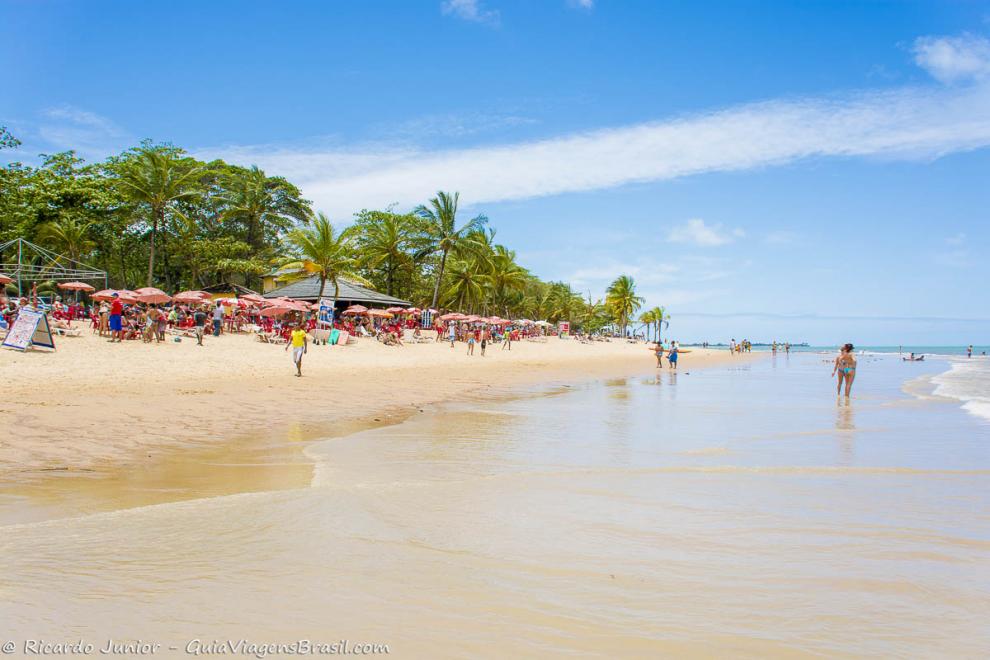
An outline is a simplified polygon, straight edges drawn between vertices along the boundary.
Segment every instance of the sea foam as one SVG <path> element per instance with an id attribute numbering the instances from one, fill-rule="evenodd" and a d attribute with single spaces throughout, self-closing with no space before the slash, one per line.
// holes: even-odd
<path id="1" fill-rule="evenodd" d="M 933 378 L 932 382 L 936 385 L 935 394 L 956 399 L 963 402 L 963 408 L 968 412 L 983 419 L 990 421 L 990 359 L 981 357 L 968 359 L 956 359 L 952 361 L 950 370 Z"/>

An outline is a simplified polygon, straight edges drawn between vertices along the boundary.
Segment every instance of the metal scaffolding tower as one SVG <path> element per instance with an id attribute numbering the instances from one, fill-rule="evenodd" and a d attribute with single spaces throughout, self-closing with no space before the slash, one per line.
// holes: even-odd
<path id="1" fill-rule="evenodd" d="M 0 272 L 16 279 L 19 296 L 24 295 L 23 290 L 24 283 L 55 281 L 63 282 L 68 281 L 102 280 L 105 289 L 109 286 L 107 272 L 50 251 L 22 238 L 18 238 L 0 244 Z"/>

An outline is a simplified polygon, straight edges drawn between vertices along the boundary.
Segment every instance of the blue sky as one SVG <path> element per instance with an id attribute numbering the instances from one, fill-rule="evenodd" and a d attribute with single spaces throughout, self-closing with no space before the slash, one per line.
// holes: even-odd
<path id="1" fill-rule="evenodd" d="M 32 163 L 38 153 L 73 148 L 88 158 L 101 158 L 146 138 L 173 142 L 202 157 L 221 157 L 290 177 L 322 209 L 343 222 L 361 207 L 412 206 L 439 189 L 460 190 L 466 213 L 484 212 L 524 264 L 543 278 L 565 279 L 596 298 L 619 272 L 633 274 L 649 304 L 665 304 L 675 319 L 670 332 L 686 339 L 778 338 L 819 343 L 990 343 L 990 229 L 990 5 L 976 2 L 926 3 L 671 3 L 598 0 L 446 0 L 359 2 L 67 2 L 0 0 L 0 63 L 5 73 L 0 99 L 0 119 L 25 142 L 16 158 Z"/>

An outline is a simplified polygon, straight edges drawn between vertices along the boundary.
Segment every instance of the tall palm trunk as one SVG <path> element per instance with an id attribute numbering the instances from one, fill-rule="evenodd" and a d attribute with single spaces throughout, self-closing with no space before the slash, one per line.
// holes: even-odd
<path id="1" fill-rule="evenodd" d="M 441 282 L 444 272 L 447 255 L 447 251 L 445 249 L 442 253 L 441 263 L 435 285 L 431 308 L 436 308 L 437 306 Z"/>
<path id="2" fill-rule="evenodd" d="M 152 207 L 152 229 L 150 241 L 150 247 L 149 262 L 146 286 L 151 287 L 153 283 L 156 243 L 157 230 L 160 222 L 164 221 L 164 207 Z"/>

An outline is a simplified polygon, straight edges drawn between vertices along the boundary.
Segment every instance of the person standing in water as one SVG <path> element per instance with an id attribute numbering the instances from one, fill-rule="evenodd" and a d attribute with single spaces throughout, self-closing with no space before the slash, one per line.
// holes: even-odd
<path id="1" fill-rule="evenodd" d="M 845 383 L 845 397 L 849 398 L 853 382 L 855 378 L 857 363 L 853 353 L 854 349 L 852 343 L 847 343 L 842 347 L 839 355 L 834 362 L 833 372 L 833 376 L 838 375 L 837 388 L 837 396 L 842 394 L 843 383 Z"/>
<path id="2" fill-rule="evenodd" d="M 300 318 L 291 334 L 290 342 L 285 346 L 287 351 L 291 344 L 292 350 L 292 358 L 297 370 L 296 377 L 301 377 L 301 367 L 303 355 L 308 351 L 308 339 L 303 320 Z"/>
<path id="3" fill-rule="evenodd" d="M 658 369 L 662 368 L 662 359 L 664 354 L 664 350 L 662 342 L 658 340 L 652 349 L 655 355 L 657 362 L 656 366 Z"/>
<path id="4" fill-rule="evenodd" d="M 679 349 L 677 342 L 671 342 L 671 346 L 668 352 L 667 357 L 668 361 L 668 365 L 671 369 L 675 370 L 677 369 L 677 365 Z"/>
<path id="5" fill-rule="evenodd" d="M 972 345 L 969 345 L 967 349 L 967 358 L 971 358 L 972 357 L 973 347 Z"/>

